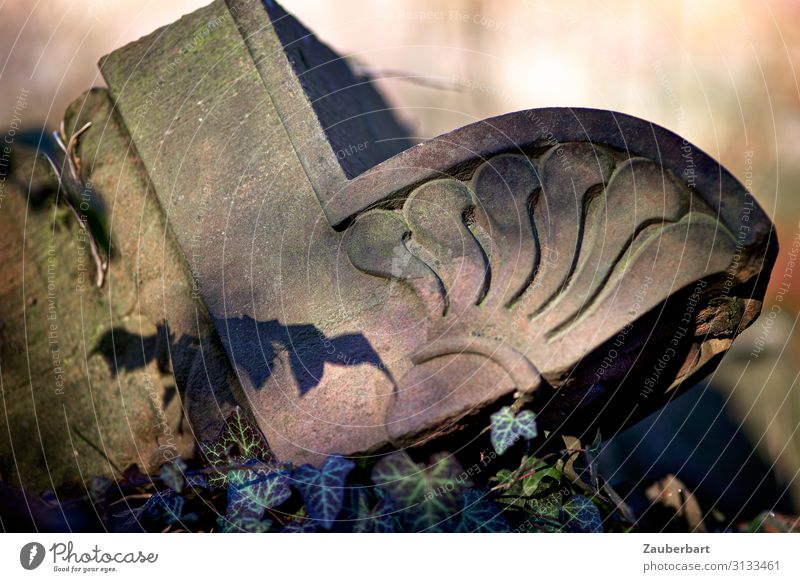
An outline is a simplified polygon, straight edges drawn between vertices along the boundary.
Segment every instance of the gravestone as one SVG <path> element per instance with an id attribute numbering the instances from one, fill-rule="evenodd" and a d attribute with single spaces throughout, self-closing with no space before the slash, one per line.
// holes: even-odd
<path id="1" fill-rule="evenodd" d="M 774 228 L 749 192 L 715 161 L 679 136 L 646 121 L 610 111 L 569 108 L 533 109 L 484 120 L 415 146 L 371 83 L 356 78 L 345 62 L 272 1 L 220 0 L 105 57 L 99 65 L 109 89 L 94 89 L 72 105 L 65 118 L 69 134 L 92 122 L 76 144 L 85 182 L 107 212 L 111 239 L 143 293 L 146 317 L 169 331 L 171 354 L 197 439 L 209 437 L 234 401 L 252 416 L 279 459 L 317 463 L 327 454 L 359 455 L 448 437 L 468 440 L 486 426 L 490 414 L 506 403 L 534 409 L 544 430 L 617 430 L 664 404 L 674 392 L 713 368 L 735 338 L 757 315 L 777 250 Z"/>

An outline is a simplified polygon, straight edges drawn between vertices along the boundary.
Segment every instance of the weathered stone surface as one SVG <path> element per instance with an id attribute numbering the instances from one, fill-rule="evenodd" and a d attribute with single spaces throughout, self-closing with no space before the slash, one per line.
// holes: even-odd
<path id="1" fill-rule="evenodd" d="M 776 250 L 772 225 L 747 191 L 717 163 L 678 136 L 645 121 L 606 111 L 556 108 L 521 112 L 483 121 L 398 153 L 407 145 L 374 90 L 357 91 L 345 66 L 271 2 L 229 0 L 217 2 L 107 57 L 101 64 L 111 94 L 244 392 L 239 399 L 253 414 L 279 458 L 313 462 L 328 453 L 358 454 L 392 444 L 415 444 L 454 430 L 474 428 L 493 408 L 516 399 L 538 410 L 543 427 L 616 428 L 661 405 L 670 392 L 710 367 L 757 314 Z"/>
<path id="2" fill-rule="evenodd" d="M 556 393 L 539 411 L 552 427 L 572 413 L 588 423 L 586 411 L 594 409 L 604 423 L 624 422 L 651 409 L 650 395 L 680 385 L 728 346 L 732 336 L 755 317 L 757 301 L 741 296 L 754 264 L 768 248 L 752 236 L 750 228 L 769 229 L 769 224 L 740 188 L 725 194 L 741 197 L 744 229 L 721 218 L 720 208 L 677 179 L 678 167 L 671 168 L 591 140 L 559 143 L 528 154 L 506 153 L 489 158 L 460 178 L 435 178 L 412 190 L 399 210 L 372 210 L 360 215 L 347 231 L 350 262 L 365 273 L 407 283 L 425 304 L 445 307 L 429 309 L 424 338 L 410 356 L 415 368 L 399 381 L 398 395 L 388 410 L 390 434 L 395 442 L 412 442 L 441 430 L 442 421 L 473 412 L 482 399 L 462 396 L 454 386 L 481 383 L 467 362 L 451 361 L 448 372 L 441 369 L 440 357 L 477 353 L 503 368 L 514 380 L 504 393 L 527 399 L 542 386 L 540 373 Z M 502 375 L 494 374 L 479 393 L 493 394 Z M 572 112 L 586 121 L 611 115 L 601 112 Z M 558 405 L 566 391 L 579 398 L 575 406 Z M 429 403 L 414 413 L 416 428 L 405 420 L 421 403 Z M 596 410 L 614 396 L 614 410 Z M 531 133 L 532 143 L 515 144 L 521 152 L 537 142 Z M 736 255 L 749 256 L 745 264 L 732 264 Z M 677 137 L 660 135 L 664 148 Z M 468 144 L 452 134 L 442 141 Z M 676 300 L 666 309 L 662 303 L 674 293 Z M 404 154 L 388 163 L 403 164 Z M 688 298 L 688 306 L 679 306 L 680 298 Z"/>
<path id="3" fill-rule="evenodd" d="M 96 475 L 117 476 L 132 463 L 149 472 L 178 455 L 192 456 L 196 441 L 214 437 L 241 390 L 184 260 L 150 186 L 146 174 L 105 90 L 95 88 L 73 103 L 65 114 L 65 130 L 70 135 L 89 121 L 93 127 L 76 141 L 75 156 L 79 166 L 80 192 L 60 191 L 59 197 L 71 195 L 75 205 L 90 222 L 98 223 L 100 238 L 110 242 L 111 261 L 104 287 L 98 290 L 88 240 L 64 205 L 56 205 L 58 185 L 45 159 L 22 147 L 14 151 L 14 173 L 7 182 L 15 187 L 3 200 L 3 280 L 0 360 L 6 409 L 0 442 L 0 473 L 4 482 L 22 486 L 33 494 L 44 489 L 83 488 L 86 480 Z"/>
<path id="4" fill-rule="evenodd" d="M 475 434 L 499 406 L 515 401 L 538 411 L 541 428 L 579 433 L 600 424 L 606 434 L 663 404 L 670 394 L 715 364 L 739 332 L 756 317 L 776 251 L 773 227 L 748 192 L 715 162 L 680 137 L 644 121 L 607 111 L 549 109 L 525 111 L 479 122 L 412 148 L 375 90 L 356 81 L 343 62 L 272 2 L 221 0 L 111 55 L 100 64 L 110 89 L 91 91 L 71 106 L 64 121 L 68 137 L 91 122 L 76 144 L 81 192 L 112 252 L 106 286 L 95 289 L 88 245 L 50 197 L 34 212 L 21 194 L 4 198 L 2 254 L 5 278 L 1 288 L 0 358 L 8 439 L 0 440 L 3 478 L 32 489 L 55 488 L 135 462 L 147 469 L 212 435 L 235 403 L 253 415 L 280 459 L 314 462 L 329 453 L 362 454 L 393 445 L 416 445 L 445 434 Z M 54 184 L 29 158 L 22 171 Z"/>
<path id="5" fill-rule="evenodd" d="M 369 123 L 364 130 L 352 129 L 350 148 L 339 142 L 340 155 L 329 143 L 324 130 L 260 2 L 216 3 L 108 57 L 100 64 L 112 95 L 152 182 L 162 208 L 191 269 L 201 294 L 246 394 L 245 406 L 253 411 L 278 455 L 299 460 L 335 450 L 352 453 L 373 448 L 387 441 L 383 418 L 394 385 L 381 358 L 398 359 L 407 351 L 409 341 L 377 340 L 383 321 L 360 316 L 371 303 L 376 307 L 375 286 L 358 288 L 352 277 L 338 278 L 335 266 L 341 234 L 331 228 L 318 203 L 318 193 L 348 180 L 339 159 L 364 158 L 350 169 L 373 166 L 392 152 L 382 141 L 388 122 Z M 361 109 L 386 109 L 372 90 L 354 105 Z M 412 316 L 399 305 L 395 318 L 401 324 Z M 319 87 L 320 91 L 335 91 L 344 78 Z"/>
<path id="6" fill-rule="evenodd" d="M 94 269 L 86 236 L 65 206 L 56 204 L 56 181 L 44 159 L 21 147 L 13 151 L 14 172 L 8 181 L 0 217 L 0 262 L 3 266 L 0 288 L 0 369 L 4 415 L 0 415 L 0 474 L 4 483 L 23 487 L 30 493 L 67 488 L 85 493 L 85 484 L 93 475 L 117 475 L 133 462 L 148 470 L 175 456 L 192 454 L 193 440 L 185 423 L 169 370 L 165 339 L 157 326 L 139 313 L 134 285 L 123 263 L 112 260 L 104 289 L 94 287 Z"/>
<path id="7" fill-rule="evenodd" d="M 190 420 L 194 439 L 207 439 L 215 436 L 241 391 L 180 249 L 149 182 L 147 175 L 106 91 L 102 89 L 93 89 L 71 104 L 65 115 L 65 126 L 69 134 L 90 122 L 94 129 L 83 134 L 76 145 L 76 154 L 81 163 L 81 181 L 94 206 L 102 209 L 114 259 L 124 267 L 135 290 L 135 312 L 157 329 L 163 338 L 162 357 L 168 364 L 177 396 Z"/>

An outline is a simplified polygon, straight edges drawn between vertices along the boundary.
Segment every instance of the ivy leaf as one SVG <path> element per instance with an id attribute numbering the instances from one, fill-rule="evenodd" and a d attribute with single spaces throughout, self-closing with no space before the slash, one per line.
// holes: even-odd
<path id="1" fill-rule="evenodd" d="M 462 504 L 461 521 L 456 531 L 464 533 L 474 532 L 479 533 L 507 533 L 511 531 L 511 527 L 503 515 L 501 510 L 497 504 L 489 498 L 487 493 L 479 489 L 468 489 L 462 497 Z"/>
<path id="2" fill-rule="evenodd" d="M 561 531 L 561 527 L 559 521 L 562 507 L 560 494 L 557 491 L 544 497 L 530 500 L 528 506 L 531 514 L 525 524 L 524 530 L 528 532 L 542 532 L 551 533 Z"/>
<path id="3" fill-rule="evenodd" d="M 239 464 L 248 459 L 256 459 L 267 462 L 274 460 L 266 441 L 258 429 L 247 418 L 237 405 L 227 417 L 224 425 L 216 439 L 207 443 L 201 443 L 200 449 L 207 462 L 212 468 L 217 467 L 221 469 L 211 473 L 208 477 L 209 484 L 213 486 L 224 486 L 227 482 L 227 473 L 221 468 L 233 464 Z"/>
<path id="4" fill-rule="evenodd" d="M 562 479 L 562 474 L 557 468 L 538 458 L 533 457 L 524 457 L 517 470 L 501 469 L 492 480 L 500 484 L 497 488 L 500 492 L 496 501 L 505 506 L 514 507 L 525 511 L 530 503 L 547 496 L 547 491 L 554 485 L 559 485 Z M 560 510 L 560 499 L 554 514 L 556 519 Z"/>
<path id="5" fill-rule="evenodd" d="M 508 469 L 502 469 L 497 472 L 495 476 L 490 479 L 496 481 L 500 484 L 507 484 L 508 488 L 512 488 L 518 482 L 515 478 L 515 471 Z"/>
<path id="6" fill-rule="evenodd" d="M 563 510 L 565 517 L 565 526 L 570 532 L 587 533 L 600 533 L 603 531 L 602 524 L 602 518 L 599 510 L 590 499 L 582 495 L 574 495 L 567 500 L 563 506 Z"/>
<path id="7" fill-rule="evenodd" d="M 395 516 L 397 512 L 393 502 L 387 495 L 381 493 L 377 502 L 373 507 L 370 507 L 368 494 L 360 489 L 356 491 L 356 516 L 354 520 L 353 533 L 392 533 L 398 530 Z"/>
<path id="8" fill-rule="evenodd" d="M 501 469 L 493 479 L 497 480 L 499 484 L 504 485 L 497 501 L 504 506 L 511 506 L 519 508 L 524 508 L 527 501 L 523 498 L 522 483 L 517 476 L 517 471 L 513 471 L 508 469 Z"/>
<path id="9" fill-rule="evenodd" d="M 201 473 L 191 473 L 185 475 L 186 484 L 191 487 L 203 489 L 208 489 L 208 481 L 205 475 Z"/>
<path id="10" fill-rule="evenodd" d="M 283 533 L 315 533 L 317 529 L 316 523 L 310 517 L 305 519 L 293 520 L 284 525 L 280 531 Z"/>
<path id="11" fill-rule="evenodd" d="M 524 465 L 521 481 L 522 487 L 522 495 L 527 496 L 532 496 L 539 490 L 543 480 L 547 478 L 560 482 L 562 474 L 557 468 L 535 457 L 531 457 Z"/>
<path id="12" fill-rule="evenodd" d="M 302 465 L 295 470 L 293 475 L 294 485 L 304 500 L 310 517 L 318 522 L 326 530 L 331 528 L 342 507 L 345 490 L 344 484 L 347 476 L 355 466 L 354 462 L 338 455 L 328 456 L 322 467 L 318 469 L 310 465 Z"/>
<path id="13" fill-rule="evenodd" d="M 255 460 L 250 460 L 245 465 L 254 467 L 246 469 L 237 469 L 228 472 L 228 504 L 227 513 L 228 517 L 250 515 L 261 518 L 265 509 L 279 506 L 287 500 L 291 495 L 289 471 L 278 467 L 266 466 Z"/>
<path id="14" fill-rule="evenodd" d="M 159 475 L 160 480 L 168 487 L 179 494 L 182 493 L 185 483 L 185 473 L 187 466 L 184 460 L 179 457 L 173 461 L 163 464 L 160 469 Z"/>
<path id="15" fill-rule="evenodd" d="M 491 415 L 491 430 L 490 439 L 493 447 L 499 456 L 505 453 L 520 437 L 530 441 L 538 435 L 534 412 L 528 410 L 522 411 L 516 415 L 510 406 L 506 406 Z"/>
<path id="16" fill-rule="evenodd" d="M 538 515 L 558 520 L 561 512 L 561 499 L 559 493 L 553 493 L 540 499 L 535 499 L 531 500 L 530 505 L 531 510 Z"/>
<path id="17" fill-rule="evenodd" d="M 385 457 L 376 464 L 372 472 L 372 481 L 387 493 L 401 510 L 401 515 L 404 526 L 411 531 L 442 531 L 447 526 L 446 521 L 458 511 L 460 493 L 469 485 L 469 479 L 456 460 L 448 453 L 440 453 L 431 458 L 431 464 L 427 467 L 415 463 L 405 451 L 399 451 Z"/>
<path id="18" fill-rule="evenodd" d="M 171 490 L 162 490 L 152 495 L 141 509 L 141 511 L 146 520 L 159 523 L 163 522 L 169 525 L 179 522 L 183 513 L 183 509 L 185 501 L 183 497 Z"/>
<path id="19" fill-rule="evenodd" d="M 263 533 L 268 531 L 272 525 L 272 521 L 268 519 L 263 519 L 250 514 L 245 515 L 238 515 L 231 517 L 227 516 L 218 518 L 218 523 L 219 531 L 223 533 L 237 533 L 241 532 L 250 533 Z"/>
<path id="20" fill-rule="evenodd" d="M 294 518 L 285 524 L 279 531 L 282 533 L 314 533 L 318 531 L 316 522 L 308 516 L 306 508 L 304 507 L 291 517 Z"/>

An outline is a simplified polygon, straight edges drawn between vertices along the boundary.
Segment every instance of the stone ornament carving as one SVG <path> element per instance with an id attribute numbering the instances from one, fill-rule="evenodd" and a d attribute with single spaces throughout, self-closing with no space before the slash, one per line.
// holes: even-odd
<path id="1" fill-rule="evenodd" d="M 748 191 L 715 161 L 679 136 L 644 120 L 608 111 L 573 108 L 533 109 L 485 119 L 415 146 L 375 87 L 273 1 L 216 0 L 207 6 L 103 58 L 99 65 L 108 87 L 91 89 L 71 104 L 64 116 L 63 135 L 74 202 L 89 205 L 110 257 L 102 289 L 92 285 L 92 252 L 75 230 L 51 229 L 52 211 L 30 214 L 22 197 L 7 197 L 0 221 L 12 232 L 20 225 L 36 237 L 10 236 L 5 254 L 13 262 L 28 255 L 0 296 L 9 314 L 0 346 L 8 411 L 0 457 L 15 462 L 0 469 L 33 489 L 80 485 L 84 477 L 135 463 L 146 472 L 216 436 L 230 411 L 239 409 L 258 425 L 278 460 L 321 463 L 328 454 L 369 455 L 442 438 L 439 448 L 457 451 L 487 428 L 491 414 L 510 404 L 535 411 L 540 435 L 549 430 L 593 438 L 598 427 L 606 437 L 655 410 L 714 367 L 736 336 L 757 317 L 777 251 L 774 227 Z M 53 398 L 53 383 L 29 380 L 53 377 L 51 309 L 58 309 L 59 355 L 75 364 L 56 377 L 56 395 L 65 406 L 41 407 Z M 56 304 L 49 300 L 50 264 L 73 264 L 80 256 L 91 273 L 59 271 Z M 54 178 L 43 165 L 32 184 L 54 189 Z M 38 442 L 27 439 L 26 427 L 35 421 L 43 428 Z M 14 171 L 36 166 L 29 151 Z"/>
<path id="2" fill-rule="evenodd" d="M 467 440 L 487 424 L 490 413 L 511 402 L 535 409 L 542 429 L 568 428 L 575 434 L 601 425 L 606 435 L 659 407 L 679 388 L 713 367 L 736 335 L 756 317 L 777 249 L 772 224 L 745 189 L 715 161 L 678 136 L 646 121 L 608 111 L 568 108 L 533 109 L 484 120 L 413 147 L 373 86 L 356 78 L 343 61 L 275 3 L 250 0 L 218 1 L 104 58 L 99 66 L 109 86 L 72 106 L 66 127 L 106 127 L 111 119 L 130 140 L 124 147 L 89 131 L 81 155 L 136 162 L 194 284 L 190 297 L 177 297 L 161 314 L 171 330 L 191 336 L 190 326 L 168 322 L 199 300 L 234 378 L 229 397 L 253 416 L 279 459 L 317 462 L 330 453 L 363 454 L 452 434 Z M 107 208 L 115 208 L 114 172 L 85 176 Z M 186 393 L 205 404 L 210 390 L 189 384 Z"/>
<path id="3" fill-rule="evenodd" d="M 540 369 L 548 370 L 551 381 L 558 383 L 564 369 L 572 372 L 582 359 L 687 285 L 724 274 L 731 265 L 736 246 L 735 236 L 719 218 L 717 211 L 669 170 L 644 157 L 586 141 L 555 144 L 528 155 L 514 152 L 492 156 L 462 178 L 439 177 L 416 186 L 395 209 L 372 209 L 358 215 L 346 233 L 345 249 L 352 264 L 363 273 L 406 284 L 424 306 L 429 321 L 420 328 L 420 342 L 408 356 L 415 366 L 399 380 L 398 394 L 386 417 L 391 434 L 402 441 L 407 432 L 419 436 L 405 418 L 422 405 L 438 409 L 433 426 L 467 413 L 476 402 L 461 401 L 451 375 L 468 377 L 457 360 L 446 369 L 430 363 L 440 357 L 468 354 L 479 355 L 493 362 L 507 374 L 518 396 L 533 394 L 541 385 Z M 701 363 L 694 352 L 674 381 L 679 382 Z"/>

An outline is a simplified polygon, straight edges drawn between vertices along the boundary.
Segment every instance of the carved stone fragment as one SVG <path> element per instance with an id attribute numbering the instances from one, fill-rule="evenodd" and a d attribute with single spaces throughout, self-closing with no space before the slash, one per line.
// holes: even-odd
<path id="1" fill-rule="evenodd" d="M 360 124 L 340 133 L 335 86 L 307 73 L 332 54 L 318 43 L 302 48 L 303 29 L 274 4 L 233 0 L 215 3 L 188 19 L 111 55 L 101 65 L 115 103 L 129 131 L 243 388 L 244 399 L 279 457 L 305 461 L 332 452 L 351 454 L 414 443 L 479 425 L 501 403 L 514 401 L 535 408 L 545 429 L 568 425 L 614 430 L 662 404 L 670 393 L 715 363 L 737 333 L 755 318 L 776 250 L 773 227 L 746 190 L 713 160 L 679 137 L 648 122 L 612 112 L 577 109 L 529 110 L 482 121 L 408 149 L 373 89 L 348 104 L 361 108 Z M 189 57 L 201 67 L 174 71 L 168 99 L 148 99 L 152 79 L 209 19 L 217 22 L 210 44 Z M 396 149 L 369 147 L 356 159 L 336 154 L 363 136 Z M 336 60 L 338 85 L 348 87 L 348 69 Z"/>
<path id="2" fill-rule="evenodd" d="M 372 85 L 358 82 L 345 64 L 272 1 L 220 0 L 106 57 L 100 66 L 109 87 L 85 98 L 106 107 L 73 105 L 69 133 L 92 120 L 82 156 L 92 151 L 111 166 L 140 168 L 167 238 L 171 270 L 147 275 L 152 285 L 170 288 L 168 273 L 191 273 L 192 284 L 171 295 L 169 306 L 200 300 L 202 341 L 219 348 L 216 369 L 225 394 L 253 416 L 279 459 L 313 463 L 332 453 L 355 455 L 452 436 L 467 439 L 481 431 L 491 413 L 510 402 L 536 411 L 542 430 L 569 429 L 576 435 L 600 425 L 606 435 L 664 404 L 671 395 L 713 367 L 734 339 L 757 315 L 777 250 L 774 228 L 748 191 L 714 160 L 678 136 L 647 121 L 608 111 L 568 108 L 528 110 L 484 120 L 413 147 Z M 150 314 L 172 329 L 191 330 L 185 309 L 172 307 Z M 208 382 L 198 373 L 186 377 L 188 394 L 212 407 Z M 92 165 L 85 175 L 105 201 L 124 200 L 109 179 L 94 180 Z M 109 118 L 126 134 L 125 155 L 101 133 Z"/>

